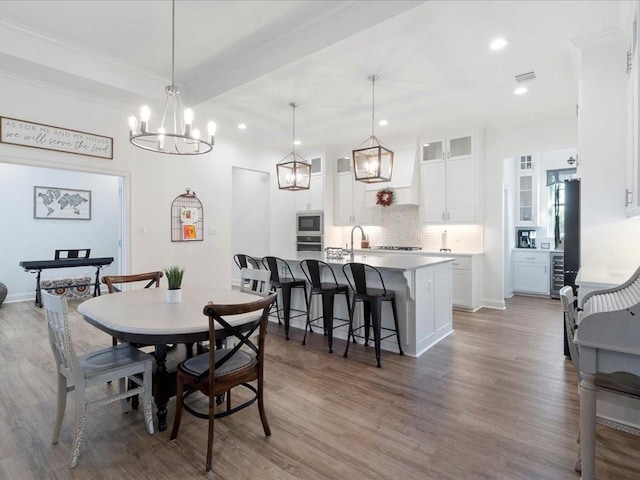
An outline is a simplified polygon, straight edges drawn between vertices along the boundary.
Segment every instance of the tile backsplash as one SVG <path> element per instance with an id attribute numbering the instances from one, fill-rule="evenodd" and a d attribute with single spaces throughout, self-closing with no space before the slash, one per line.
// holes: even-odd
<path id="1" fill-rule="evenodd" d="M 425 226 L 419 224 L 418 207 L 413 205 L 395 205 L 382 209 L 382 225 L 374 227 L 370 226 L 364 227 L 365 232 L 369 237 L 371 246 L 418 246 L 427 251 L 437 251 L 441 248 L 449 248 L 456 252 L 483 252 L 483 225 L 447 225 Z"/>

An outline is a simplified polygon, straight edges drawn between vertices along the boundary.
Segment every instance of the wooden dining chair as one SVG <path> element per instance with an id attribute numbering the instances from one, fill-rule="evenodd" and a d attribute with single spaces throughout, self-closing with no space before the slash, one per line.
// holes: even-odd
<path id="1" fill-rule="evenodd" d="M 263 382 L 265 331 L 270 309 L 276 298 L 276 293 L 271 293 L 264 297 L 252 302 L 232 305 L 219 305 L 210 303 L 204 307 L 204 314 L 209 317 L 209 325 L 210 345 L 214 343 L 216 336 L 234 338 L 237 344 L 230 348 L 211 349 L 206 353 L 187 360 L 178 365 L 176 402 L 175 416 L 170 441 L 177 438 L 181 422 L 183 409 L 198 417 L 208 419 L 208 441 L 206 463 L 206 472 L 211 471 L 214 434 L 214 420 L 234 413 L 249 406 L 257 401 L 263 429 L 266 436 L 271 434 L 264 407 Z M 208 412 L 205 414 L 198 412 L 187 405 L 184 400 L 196 391 L 208 396 Z M 231 390 L 242 385 L 254 394 L 249 399 L 232 407 Z M 216 399 L 226 394 L 226 410 L 216 413 Z M 243 314 L 247 319 L 238 323 L 229 317 Z M 216 324 L 223 328 L 216 333 Z M 258 331 L 257 344 L 253 336 Z M 260 316 L 253 313 L 261 311 Z"/>
<path id="2" fill-rule="evenodd" d="M 163 276 L 163 271 L 154 271 L 145 273 L 114 276 L 116 275 L 108 275 L 101 278 L 102 283 L 106 284 L 109 293 L 121 292 L 121 284 L 127 284 L 147 281 L 143 288 L 151 288 L 152 286 L 159 287 L 160 285 L 160 280 Z M 119 287 L 115 285 L 120 285 Z"/>
<path id="3" fill-rule="evenodd" d="M 52 442 L 57 445 L 64 417 L 68 392 L 75 391 L 76 426 L 71 455 L 70 467 L 74 468 L 77 462 L 86 420 L 86 409 L 120 401 L 123 413 L 128 411 L 128 404 L 126 399 L 135 395 L 142 395 L 145 421 L 149 434 L 154 434 L 152 415 L 152 369 L 153 357 L 125 343 L 78 356 L 75 352 L 67 314 L 68 310 L 66 298 L 51 294 L 43 290 L 42 297 L 50 345 L 56 362 L 57 380 L 57 410 Z M 119 392 L 109 392 L 104 396 L 94 400 L 88 400 L 86 392 L 89 387 L 99 385 L 108 390 L 104 383 L 119 379 Z M 125 383 L 126 378 L 136 383 L 137 388 L 127 390 Z"/>
<path id="4" fill-rule="evenodd" d="M 253 293 L 264 297 L 268 296 L 271 290 L 271 273 L 267 270 L 258 270 L 247 268 L 241 268 L 241 279 L 240 290 L 244 292 Z"/>
<path id="5" fill-rule="evenodd" d="M 160 280 L 163 276 L 163 271 L 152 271 L 154 272 L 149 272 L 137 274 L 123 275 L 106 275 L 101 278 L 101 282 L 106 285 L 109 293 L 116 293 L 122 291 L 122 284 L 133 284 L 141 282 L 147 282 L 142 288 L 150 288 L 154 286 L 157 288 L 160 286 Z M 112 344 L 117 345 L 117 339 L 112 336 Z"/>

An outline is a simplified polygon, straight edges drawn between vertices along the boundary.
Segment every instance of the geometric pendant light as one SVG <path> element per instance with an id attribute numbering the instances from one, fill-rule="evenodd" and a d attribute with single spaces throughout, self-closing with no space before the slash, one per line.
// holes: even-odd
<path id="1" fill-rule="evenodd" d="M 309 189 L 310 185 L 311 164 L 295 152 L 295 110 L 298 104 L 294 102 L 288 104 L 292 107 L 293 115 L 293 145 L 292 152 L 286 156 L 276 165 L 278 182 L 278 186 L 280 190 L 296 191 Z"/>
<path id="2" fill-rule="evenodd" d="M 383 145 L 374 133 L 375 117 L 375 82 L 379 79 L 379 75 L 372 75 L 367 78 L 372 82 L 372 135 L 355 149 L 352 152 L 353 169 L 355 180 L 367 183 L 378 183 L 391 181 L 394 153 Z"/>

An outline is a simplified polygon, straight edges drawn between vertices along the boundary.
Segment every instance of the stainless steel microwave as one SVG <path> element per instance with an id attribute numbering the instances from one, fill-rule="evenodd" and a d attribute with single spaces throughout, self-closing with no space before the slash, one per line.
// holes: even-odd
<path id="1" fill-rule="evenodd" d="M 296 213 L 296 225 L 297 235 L 323 235 L 323 212 L 319 211 L 306 211 Z"/>

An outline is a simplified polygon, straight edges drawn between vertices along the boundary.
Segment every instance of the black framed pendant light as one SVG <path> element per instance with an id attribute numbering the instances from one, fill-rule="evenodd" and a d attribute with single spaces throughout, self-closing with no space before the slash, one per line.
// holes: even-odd
<path id="1" fill-rule="evenodd" d="M 292 121 L 293 127 L 292 152 L 283 158 L 276 166 L 278 182 L 278 186 L 280 190 L 296 191 L 309 189 L 310 185 L 311 165 L 308 161 L 295 152 L 295 110 L 299 105 L 294 102 L 289 104 L 292 108 Z"/>
<path id="2" fill-rule="evenodd" d="M 372 75 L 368 77 L 372 84 L 372 135 L 355 149 L 352 152 L 352 156 L 353 168 L 355 180 L 367 183 L 373 183 L 390 182 L 392 174 L 394 153 L 383 145 L 381 141 L 376 137 L 374 132 L 375 118 L 375 82 L 379 80 L 379 75 Z"/>

